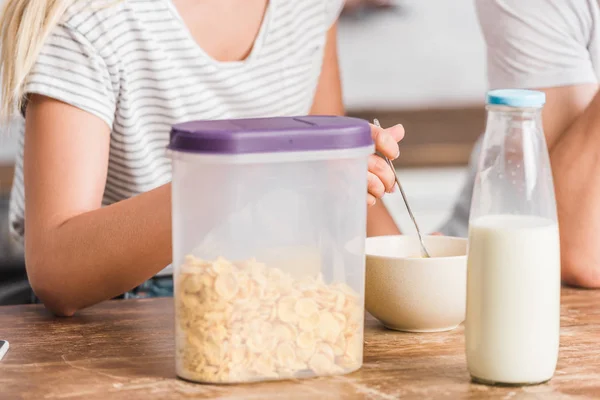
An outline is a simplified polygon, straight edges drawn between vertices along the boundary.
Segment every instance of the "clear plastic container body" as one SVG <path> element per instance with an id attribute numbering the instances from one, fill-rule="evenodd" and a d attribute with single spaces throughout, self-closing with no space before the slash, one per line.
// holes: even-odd
<path id="1" fill-rule="evenodd" d="M 176 321 L 176 369 L 179 376 L 188 380 L 211 383 L 232 383 L 341 374 L 359 369 L 362 364 L 363 337 L 367 159 L 374 149 L 370 147 L 343 150 L 268 154 L 208 155 L 173 152 L 172 210 Z"/>
<path id="2" fill-rule="evenodd" d="M 490 105 L 473 197 L 470 219 L 467 287 L 466 350 L 469 371 L 474 380 L 489 384 L 525 385 L 547 381 L 553 376 L 558 358 L 560 314 L 560 247 L 556 205 L 550 161 L 541 121 L 541 107 L 524 108 Z"/>

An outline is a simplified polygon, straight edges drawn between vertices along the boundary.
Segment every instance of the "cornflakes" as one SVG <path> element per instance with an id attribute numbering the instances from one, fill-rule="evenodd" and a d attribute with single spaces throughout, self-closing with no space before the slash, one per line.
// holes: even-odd
<path id="1" fill-rule="evenodd" d="M 363 307 L 359 295 L 344 283 L 326 284 L 321 276 L 294 278 L 279 269 L 269 267 L 252 259 L 235 263 L 220 257 L 210 263 L 188 255 L 176 280 L 176 292 L 178 372 L 182 377 L 197 381 L 215 383 L 227 383 L 290 378 L 303 376 L 340 374 L 358 369 L 362 362 Z"/>

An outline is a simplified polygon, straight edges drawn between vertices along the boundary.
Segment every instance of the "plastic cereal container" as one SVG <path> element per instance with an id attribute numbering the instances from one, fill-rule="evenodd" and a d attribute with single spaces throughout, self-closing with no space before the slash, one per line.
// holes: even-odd
<path id="1" fill-rule="evenodd" d="M 367 160 L 373 149 L 369 125 L 366 121 L 342 117 L 312 116 L 277 118 L 189 122 L 172 127 L 170 146 L 173 161 L 172 206 L 176 322 L 176 369 L 179 376 L 188 380 L 207 383 L 232 383 L 346 374 L 362 366 L 363 338 Z"/>

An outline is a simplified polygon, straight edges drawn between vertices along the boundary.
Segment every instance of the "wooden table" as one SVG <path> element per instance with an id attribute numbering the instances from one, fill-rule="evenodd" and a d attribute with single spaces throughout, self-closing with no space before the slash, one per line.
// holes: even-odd
<path id="1" fill-rule="evenodd" d="M 171 299 L 132 300 L 107 302 L 80 313 L 74 318 L 54 318 L 40 306 L 22 306 L 0 307 L 0 338 L 11 341 L 11 348 L 0 366 L 0 399 L 162 399 L 199 398 L 252 399 L 393 399 L 404 398 L 427 399 L 575 399 L 600 397 L 600 291 L 582 291 L 563 289 L 561 355 L 556 375 L 549 384 L 522 388 L 492 388 L 471 383 L 466 369 L 462 327 L 451 332 L 427 334 L 411 334 L 388 331 L 369 317 L 366 324 L 365 364 L 361 370 L 346 376 L 259 384 L 228 386 L 212 386 L 189 383 L 176 378 L 174 370 L 173 311 Z"/>

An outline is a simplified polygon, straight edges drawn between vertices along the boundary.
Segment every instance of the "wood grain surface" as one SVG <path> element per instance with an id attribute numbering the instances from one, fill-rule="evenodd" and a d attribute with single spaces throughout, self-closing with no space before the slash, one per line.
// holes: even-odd
<path id="1" fill-rule="evenodd" d="M 11 348 L 0 365 L 0 399 L 185 399 L 189 398 L 256 399 L 565 399 L 600 398 L 600 291 L 581 291 L 563 288 L 561 350 L 558 371 L 548 384 L 521 388 L 494 388 L 471 383 L 466 368 L 462 327 L 446 333 L 410 334 L 386 330 L 375 320 L 367 317 L 365 343 L 365 362 L 362 370 L 346 376 L 231 386 L 214 386 L 189 383 L 176 378 L 174 368 L 173 308 L 172 299 L 133 300 L 107 302 L 84 311 L 72 318 L 54 318 L 40 306 L 18 306 L 0 307 L 0 338 L 11 341 Z"/>

